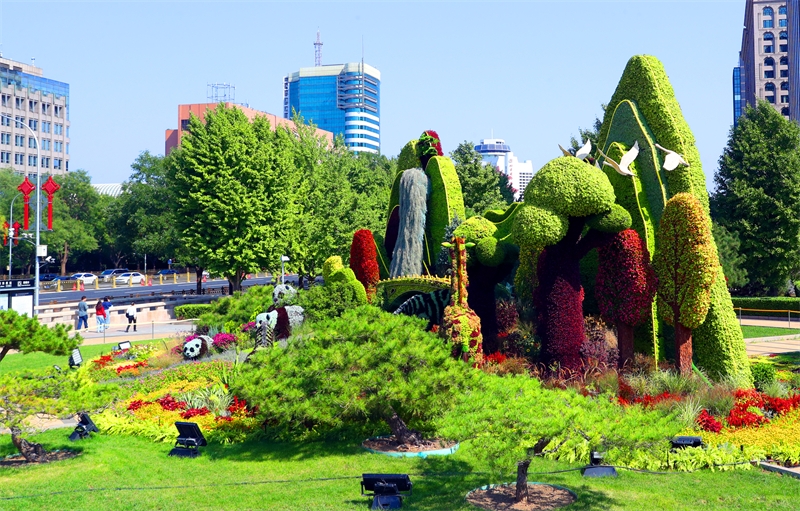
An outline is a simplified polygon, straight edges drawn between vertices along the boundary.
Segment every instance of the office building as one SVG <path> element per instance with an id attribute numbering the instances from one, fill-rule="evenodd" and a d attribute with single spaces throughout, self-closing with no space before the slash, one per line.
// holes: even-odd
<path id="1" fill-rule="evenodd" d="M 165 132 L 165 154 L 169 154 L 171 150 L 179 145 L 184 132 L 187 130 L 191 114 L 198 116 L 202 121 L 207 110 L 216 108 L 218 103 L 201 103 L 199 104 L 183 104 L 178 106 L 178 129 L 167 129 Z M 288 127 L 291 131 L 296 131 L 294 122 L 274 115 L 230 102 L 222 102 L 228 108 L 237 108 L 243 112 L 247 117 L 251 121 L 257 117 L 266 117 L 273 131 L 277 126 Z M 327 131 L 318 128 L 316 131 L 317 136 L 323 137 L 328 140 L 330 145 L 333 141 L 333 134 Z"/>
<path id="2" fill-rule="evenodd" d="M 318 66 L 302 68 L 284 78 L 284 119 L 290 119 L 296 110 L 307 122 L 312 122 L 320 128 L 331 132 L 336 136 L 342 135 L 346 146 L 356 152 L 380 153 L 380 72 L 373 67 L 362 62 L 331 65 L 322 65 L 317 57 Z"/>
<path id="3" fill-rule="evenodd" d="M 735 124 L 747 105 L 754 106 L 758 100 L 764 100 L 773 105 L 784 117 L 797 120 L 800 113 L 800 78 L 798 74 L 800 55 L 798 51 L 798 42 L 800 38 L 800 0 L 784 0 L 780 1 L 760 0 L 746 0 L 745 5 L 744 27 L 738 65 L 733 69 L 733 108 Z"/>
<path id="4" fill-rule="evenodd" d="M 37 167 L 41 168 L 41 172 L 57 175 L 69 172 L 69 84 L 43 77 L 42 68 L 0 57 L 0 113 L 4 114 L 0 119 L 0 168 L 11 168 L 20 173 L 34 176 L 37 172 Z M 15 121 L 27 124 L 35 133 L 35 138 L 25 126 Z M 39 142 L 39 157 L 37 157 L 36 138 Z"/>
<path id="5" fill-rule="evenodd" d="M 499 172 L 510 180 L 512 187 L 515 191 L 515 200 L 520 200 L 524 193 L 526 187 L 532 178 L 534 174 L 533 164 L 531 160 L 521 161 L 515 156 L 508 145 L 501 139 L 482 139 L 480 144 L 475 146 L 475 150 L 482 155 L 484 162 L 491 165 Z"/>

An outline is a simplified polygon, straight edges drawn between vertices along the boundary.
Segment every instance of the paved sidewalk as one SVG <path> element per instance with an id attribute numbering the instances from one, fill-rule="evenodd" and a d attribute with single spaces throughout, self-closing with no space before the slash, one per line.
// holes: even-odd
<path id="1" fill-rule="evenodd" d="M 740 324 L 747 326 L 759 326 L 781 328 L 797 328 L 797 334 L 790 335 L 745 339 L 747 354 L 750 356 L 754 356 L 787 353 L 794 352 L 800 352 L 800 321 L 796 320 L 789 322 L 788 318 L 785 320 L 774 318 L 740 318 Z"/>
<path id="2" fill-rule="evenodd" d="M 97 333 L 95 328 L 85 329 L 79 332 L 84 340 L 82 345 L 87 345 L 113 343 L 117 343 L 121 341 L 138 341 L 176 337 L 189 334 L 194 328 L 192 320 L 184 321 L 172 320 L 174 321 L 162 322 L 141 323 L 137 325 L 137 331 L 125 332 L 127 324 L 113 324 L 102 333 Z M 74 335 L 74 331 L 70 333 Z"/>

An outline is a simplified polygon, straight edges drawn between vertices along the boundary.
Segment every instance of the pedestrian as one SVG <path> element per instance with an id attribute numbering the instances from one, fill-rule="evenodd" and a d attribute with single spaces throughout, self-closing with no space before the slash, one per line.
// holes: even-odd
<path id="1" fill-rule="evenodd" d="M 105 330 L 105 326 L 106 314 L 103 304 L 102 299 L 98 299 L 98 301 L 95 307 L 96 316 L 97 322 L 97 332 L 101 333 Z"/>
<path id="2" fill-rule="evenodd" d="M 81 326 L 88 329 L 88 305 L 86 301 L 86 296 L 82 296 L 78 304 L 78 321 L 77 330 L 81 330 Z"/>
<path id="3" fill-rule="evenodd" d="M 112 307 L 112 304 L 109 296 L 105 296 L 103 300 L 103 304 L 104 310 L 106 314 L 105 317 L 105 321 L 106 329 L 110 329 L 110 312 L 109 312 Z"/>
<path id="4" fill-rule="evenodd" d="M 131 302 L 130 306 L 126 309 L 126 316 L 128 320 L 128 325 L 125 332 L 128 332 L 130 328 L 131 324 L 133 324 L 133 331 L 136 332 L 136 323 L 137 309 L 134 302 Z"/>

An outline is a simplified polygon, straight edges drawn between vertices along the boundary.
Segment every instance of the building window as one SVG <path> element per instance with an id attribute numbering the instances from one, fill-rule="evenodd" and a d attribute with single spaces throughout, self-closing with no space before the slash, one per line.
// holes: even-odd
<path id="1" fill-rule="evenodd" d="M 54 116 L 60 118 L 62 117 L 63 106 L 55 105 L 54 108 Z"/>
<path id="2" fill-rule="evenodd" d="M 767 82 L 764 87 L 766 91 L 775 91 L 775 84 L 771 82 Z"/>
<path id="3" fill-rule="evenodd" d="M 785 104 L 789 103 L 789 96 L 788 94 L 786 95 L 781 95 L 781 103 Z"/>
<path id="4" fill-rule="evenodd" d="M 48 157 L 42 157 L 41 162 L 42 169 L 43 168 L 49 168 L 50 166 L 50 158 Z"/>
<path id="5" fill-rule="evenodd" d="M 774 28 L 774 24 L 772 19 L 764 19 L 763 22 L 763 28 Z"/>
<path id="6" fill-rule="evenodd" d="M 15 144 L 13 144 L 17 147 L 24 147 L 25 139 L 26 138 L 22 135 L 15 135 Z"/>
<path id="7" fill-rule="evenodd" d="M 9 133 L 1 133 L 0 136 L 0 143 L 4 145 L 10 145 L 11 141 L 11 134 Z"/>
<path id="8" fill-rule="evenodd" d="M 766 101 L 772 104 L 775 104 L 775 96 L 773 95 L 769 96 L 767 96 L 765 97 Z"/>
<path id="9" fill-rule="evenodd" d="M 782 40 L 788 40 L 788 32 L 786 31 L 781 31 L 779 34 L 779 39 Z"/>
<path id="10" fill-rule="evenodd" d="M 2 106 L 4 107 L 8 107 L 10 103 L 10 95 L 2 94 Z"/>
<path id="11" fill-rule="evenodd" d="M 37 111 L 38 103 L 37 101 L 29 100 L 29 111 L 31 112 L 35 112 Z"/>
<path id="12" fill-rule="evenodd" d="M 784 65 L 788 66 L 788 57 L 784 56 L 780 58 L 779 63 L 780 65 Z"/>
<path id="13" fill-rule="evenodd" d="M 781 115 L 789 117 L 788 116 L 790 115 L 790 111 L 789 107 L 783 107 L 781 110 Z"/>
<path id="14" fill-rule="evenodd" d="M 29 127 L 34 131 L 38 131 L 38 121 L 34 119 L 30 119 L 29 122 Z"/>
<path id="15" fill-rule="evenodd" d="M 781 90 L 785 90 L 787 91 L 789 90 L 789 86 L 788 82 L 785 82 L 785 81 L 781 83 Z"/>
<path id="16" fill-rule="evenodd" d="M 763 39 L 766 41 L 770 41 L 774 40 L 774 34 L 771 32 L 766 32 L 765 34 L 764 32 Z"/>
<path id="17" fill-rule="evenodd" d="M 12 153 L 8 152 L 3 151 L 5 152 L 0 152 L 0 163 L 9 164 L 10 162 L 10 158 L 11 154 Z"/>
<path id="18" fill-rule="evenodd" d="M 784 5 L 779 7 L 779 15 L 786 15 L 787 13 L 787 6 Z"/>
<path id="19" fill-rule="evenodd" d="M 45 150 L 50 150 L 50 139 L 42 139 L 42 149 Z"/>
<path id="20" fill-rule="evenodd" d="M 6 116 L 2 116 L 1 118 L 0 116 L 0 125 L 5 126 L 9 126 L 11 125 L 11 121 L 10 117 Z"/>
<path id="21" fill-rule="evenodd" d="M 34 155 L 28 155 L 28 166 L 31 166 L 36 167 L 38 162 L 37 161 L 37 157 Z"/>
<path id="22" fill-rule="evenodd" d="M 56 158 L 54 158 L 53 161 L 53 169 L 56 170 L 60 170 L 62 167 L 62 159 Z"/>
<path id="23" fill-rule="evenodd" d="M 24 109 L 25 107 L 25 102 L 24 98 L 15 98 L 15 105 L 16 109 Z"/>
<path id="24" fill-rule="evenodd" d="M 763 46 L 763 53 L 774 53 L 774 47 L 772 44 L 768 44 Z"/>
<path id="25" fill-rule="evenodd" d="M 66 154 L 69 154 L 69 143 L 66 143 Z"/>
<path id="26" fill-rule="evenodd" d="M 774 70 L 765 70 L 764 73 L 764 78 L 769 79 L 775 78 L 775 74 Z"/>
<path id="27" fill-rule="evenodd" d="M 54 151 L 59 153 L 63 152 L 63 143 L 59 141 L 55 141 L 54 144 Z"/>
<path id="28" fill-rule="evenodd" d="M 785 18 L 781 19 L 779 19 L 779 27 L 787 27 L 788 25 L 788 20 Z"/>
<path id="29" fill-rule="evenodd" d="M 50 133 L 51 129 L 51 122 L 43 121 L 42 124 L 41 128 L 42 133 Z"/>
<path id="30" fill-rule="evenodd" d="M 788 44 L 780 44 L 779 47 L 779 51 L 783 53 L 789 52 L 788 51 Z"/>
<path id="31" fill-rule="evenodd" d="M 57 135 L 62 135 L 63 133 L 63 125 L 58 123 L 57 122 L 54 126 L 54 134 Z"/>
<path id="32" fill-rule="evenodd" d="M 188 119 L 182 119 L 181 122 L 181 130 L 183 131 L 187 131 L 189 127 L 189 124 L 190 120 Z"/>
<path id="33" fill-rule="evenodd" d="M 16 153 L 14 153 L 14 160 L 15 165 L 24 165 L 24 154 Z"/>
<path id="34" fill-rule="evenodd" d="M 783 78 L 788 78 L 789 76 L 789 70 L 787 69 L 784 69 L 780 70 L 780 77 Z M 774 75 L 774 72 L 773 73 Z"/>
<path id="35" fill-rule="evenodd" d="M 25 117 L 16 116 L 15 119 L 15 127 L 19 129 L 24 129 L 25 125 Z"/>
<path id="36" fill-rule="evenodd" d="M 42 103 L 41 108 L 41 113 L 47 115 L 49 115 L 50 111 L 50 107 L 51 105 L 47 103 Z"/>
<path id="37" fill-rule="evenodd" d="M 762 12 L 765 17 L 772 17 L 774 16 L 774 12 L 772 8 L 770 7 L 765 7 Z"/>
<path id="38" fill-rule="evenodd" d="M 28 140 L 28 147 L 31 148 L 36 148 L 36 141 L 33 137 L 29 137 Z"/>

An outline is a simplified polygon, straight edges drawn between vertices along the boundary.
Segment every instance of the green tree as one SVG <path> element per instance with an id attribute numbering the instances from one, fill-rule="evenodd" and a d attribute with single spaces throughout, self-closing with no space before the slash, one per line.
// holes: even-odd
<path id="1" fill-rule="evenodd" d="M 715 177 L 716 190 L 711 201 L 713 216 L 718 223 L 737 235 L 741 241 L 740 252 L 745 256 L 742 265 L 749 278 L 748 292 L 775 292 L 784 288 L 787 278 L 797 273 L 800 268 L 800 252 L 798 246 L 800 225 L 800 126 L 784 118 L 768 103 L 761 101 L 754 107 L 748 107 L 730 132 L 728 143 L 719 160 L 719 169 Z"/>
<path id="2" fill-rule="evenodd" d="M 455 166 L 461 185 L 467 217 L 478 215 L 490 209 L 505 208 L 513 199 L 513 192 L 507 178 L 491 166 L 483 162 L 481 154 L 476 151 L 472 142 L 464 141 L 450 154 Z M 511 195 L 511 200 L 508 200 L 509 190 Z"/>
<path id="3" fill-rule="evenodd" d="M 745 286 L 748 282 L 747 271 L 743 267 L 745 256 L 741 253 L 740 248 L 741 243 L 738 234 L 729 231 L 723 226 L 714 221 L 712 224 L 712 234 L 717 246 L 718 256 L 729 288 L 739 289 Z"/>
<path id="4" fill-rule="evenodd" d="M 52 328 L 40 324 L 36 318 L 32 318 L 25 315 L 19 315 L 15 310 L 1 310 L 0 315 L 0 363 L 11 349 L 22 353 L 43 352 L 54 355 L 67 355 L 81 343 L 82 339 L 78 334 L 71 338 L 68 334 L 68 328 L 63 325 L 57 325 Z"/>
<path id="5" fill-rule="evenodd" d="M 280 257 L 288 247 L 296 216 L 300 210 L 296 176 L 291 146 L 292 133 L 283 128 L 272 131 L 266 118 L 257 116 L 251 123 L 241 110 L 220 104 L 213 110 L 208 110 L 202 122 L 196 115 L 190 118 L 188 131 L 168 168 L 169 185 L 175 205 L 176 225 L 188 257 L 213 273 L 225 275 L 234 291 L 239 291 L 245 274 L 263 267 L 275 269 L 280 267 Z"/>
<path id="6" fill-rule="evenodd" d="M 578 128 L 578 136 L 577 140 L 574 136 L 571 137 L 570 142 L 569 152 L 575 155 L 578 149 L 580 149 L 588 139 L 592 144 L 592 151 L 590 155 L 593 159 L 597 157 L 597 146 L 599 134 L 602 124 L 602 120 L 596 117 L 591 128 L 586 129 L 582 128 Z M 601 103 L 601 109 L 605 112 L 607 105 Z"/>

